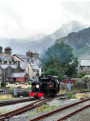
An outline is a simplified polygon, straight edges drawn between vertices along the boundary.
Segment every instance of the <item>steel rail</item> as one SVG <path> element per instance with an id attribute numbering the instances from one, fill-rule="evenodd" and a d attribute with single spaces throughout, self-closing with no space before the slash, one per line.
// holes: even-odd
<path id="1" fill-rule="evenodd" d="M 4 120 L 16 115 L 20 114 L 29 110 L 34 109 L 34 108 L 46 103 L 48 101 L 53 100 L 53 98 L 45 98 L 47 99 L 42 99 L 32 103 L 25 106 L 12 111 L 8 112 L 4 114 L 1 114 L 0 117 L 0 121 L 4 121 Z"/>
<path id="2" fill-rule="evenodd" d="M 90 107 L 90 103 L 89 105 L 87 105 L 81 108 L 74 111 L 67 115 L 62 117 L 63 118 L 61 118 L 56 121 L 62 121 L 72 116 L 73 115 L 74 115 L 79 112 L 85 109 L 86 108 Z"/>
<path id="3" fill-rule="evenodd" d="M 84 102 L 90 100 L 90 98 L 83 100 L 77 102 L 63 107 L 50 112 L 39 116 L 35 118 L 28 120 L 31 121 L 37 121 L 51 115 L 58 112 L 68 108 L 76 105 Z"/>

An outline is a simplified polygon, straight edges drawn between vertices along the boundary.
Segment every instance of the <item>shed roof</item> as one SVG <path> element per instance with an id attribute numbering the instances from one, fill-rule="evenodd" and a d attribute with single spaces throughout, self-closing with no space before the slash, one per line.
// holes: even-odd
<path id="1" fill-rule="evenodd" d="M 90 66 L 90 60 L 81 60 L 80 65 L 81 66 Z"/>
<path id="2" fill-rule="evenodd" d="M 19 72 L 21 73 L 12 73 L 10 77 L 17 78 L 22 78 L 28 73 L 24 72 Z"/>

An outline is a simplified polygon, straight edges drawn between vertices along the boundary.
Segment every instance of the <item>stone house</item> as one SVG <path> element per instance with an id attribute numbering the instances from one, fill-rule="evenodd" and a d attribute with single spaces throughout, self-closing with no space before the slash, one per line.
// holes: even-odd
<path id="1" fill-rule="evenodd" d="M 31 79 L 32 77 L 33 79 L 34 75 L 33 69 L 30 63 L 25 63 L 23 61 L 20 65 L 21 68 L 25 70 L 24 71 L 28 74 Z"/>
<path id="2" fill-rule="evenodd" d="M 16 67 L 16 65 L 7 65 L 3 64 L 5 65 L 0 65 L 0 81 L 3 86 L 6 82 L 10 81 L 8 80 L 8 76 L 10 76 L 12 72 L 13 73 Z"/>
<path id="3" fill-rule="evenodd" d="M 39 75 L 41 75 L 41 67 L 40 67 L 41 61 L 40 61 L 39 54 L 38 53 L 34 53 L 32 54 L 30 51 L 26 53 L 26 55 L 19 55 L 19 54 L 15 54 L 13 56 L 14 57 L 14 61 L 16 61 L 19 60 L 20 61 L 20 63 L 23 63 L 22 65 L 24 65 L 25 66 L 28 63 L 28 65 L 27 65 L 28 67 L 26 69 L 24 68 L 28 74 L 29 74 L 30 78 L 34 78 L 37 79 L 37 72 Z M 26 63 L 25 65 L 24 63 Z M 29 70 L 29 69 L 31 69 Z M 27 69 L 28 68 L 28 69 Z M 29 72 L 29 73 L 28 72 Z M 30 73 L 31 72 L 31 73 Z"/>
<path id="4" fill-rule="evenodd" d="M 81 60 L 79 65 L 78 70 L 79 73 L 82 72 L 86 73 L 90 71 L 90 60 Z"/>

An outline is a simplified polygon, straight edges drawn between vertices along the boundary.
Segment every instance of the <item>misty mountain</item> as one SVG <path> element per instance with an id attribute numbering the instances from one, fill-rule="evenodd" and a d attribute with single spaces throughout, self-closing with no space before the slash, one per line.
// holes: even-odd
<path id="1" fill-rule="evenodd" d="M 90 59 L 90 27 L 85 29 L 84 29 L 78 32 L 73 32 L 69 34 L 68 35 L 68 36 L 61 38 L 56 40 L 56 43 L 61 43 L 62 41 L 67 44 L 71 46 L 74 50 L 75 55 L 78 57 L 80 58 L 78 59 Z"/>
<path id="2" fill-rule="evenodd" d="M 63 24 L 59 29 L 55 31 L 52 35 L 53 38 L 58 39 L 62 37 L 64 37 L 68 35 L 69 33 L 73 32 L 77 32 L 83 29 L 88 27 L 88 25 L 85 25 L 77 21 L 72 21 L 66 24 Z"/>
<path id="3" fill-rule="evenodd" d="M 1 37 L 0 41 L 0 45 L 4 47 L 5 48 L 6 46 L 10 46 L 13 50 L 13 54 L 15 53 L 23 54 L 27 53 L 25 52 L 29 50 L 33 51 L 36 51 L 40 53 L 41 53 L 47 49 L 49 47 L 54 44 L 57 39 L 60 38 L 61 38 L 68 35 L 70 32 L 76 32 L 83 29 L 87 27 L 87 25 L 81 24 L 82 23 L 76 21 L 72 21 L 72 22 L 62 25 L 60 28 L 50 35 L 43 36 L 43 35 L 40 37 L 33 37 L 29 39 L 2 39 Z"/>

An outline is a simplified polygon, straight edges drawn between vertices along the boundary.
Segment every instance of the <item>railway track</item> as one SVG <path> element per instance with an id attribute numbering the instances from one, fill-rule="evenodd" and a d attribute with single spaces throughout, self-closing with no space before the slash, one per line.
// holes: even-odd
<path id="1" fill-rule="evenodd" d="M 37 100 L 36 98 L 28 98 L 24 99 L 20 99 L 14 100 L 4 101 L 0 102 L 0 106 L 10 105 L 14 104 L 19 103 L 30 101 Z M 90 91 L 82 91 L 79 93 L 89 92 L 90 92 Z M 60 96 L 68 95 L 65 93 L 64 94 L 60 94 Z M 62 97 L 61 97 L 62 99 L 64 98 Z"/>
<path id="2" fill-rule="evenodd" d="M 25 98 L 21 99 L 11 100 L 5 101 L 1 101 L 0 103 L 0 107 L 3 106 L 10 105 L 14 104 L 19 103 L 30 101 L 38 100 L 38 98 L 32 98 L 28 97 L 30 98 L 27 98 L 23 99 Z M 57 96 L 63 96 L 67 94 L 65 94 L 60 94 Z"/>
<path id="3" fill-rule="evenodd" d="M 50 101 L 61 96 L 64 96 L 66 94 L 58 94 L 60 95 L 56 95 L 55 97 L 50 98 L 40 99 L 32 103 L 17 109 L 3 114 L 0 114 L 0 121 L 5 121 L 3 120 L 8 119 L 12 117 L 13 116 L 21 114 L 29 110 L 31 110 L 42 105 L 43 104 L 44 104 L 48 101 Z"/>
<path id="4" fill-rule="evenodd" d="M 24 102 L 38 100 L 35 98 L 27 98 L 25 99 L 20 99 L 14 100 L 4 101 L 0 102 L 0 108 L 2 106 L 15 104 L 17 103 L 21 103 Z"/>
<path id="5" fill-rule="evenodd" d="M 18 115 L 35 108 L 36 107 L 40 106 L 40 105 L 45 104 L 47 101 L 50 101 L 53 100 L 54 98 L 57 98 L 61 96 L 65 96 L 66 94 L 59 94 L 59 95 L 57 95 L 56 97 L 53 97 L 53 98 L 46 98 L 46 99 L 41 99 L 36 101 L 30 104 L 28 104 L 29 105 L 24 106 L 15 110 L 3 114 L 0 114 L 0 121 L 4 121 L 5 119 L 8 119 L 11 118 L 12 116 Z M 14 102 L 11 103 L 10 101 L 9 104 L 7 104 L 8 106 L 9 104 L 14 104 Z M 36 121 L 36 119 L 35 120 L 33 119 L 31 121 L 33 121 L 33 120 Z M 29 101 L 30 101 L 30 98 L 29 98 Z M 90 99 L 87 99 L 87 100 L 90 100 Z M 22 102 L 25 102 L 25 101 L 22 101 Z M 82 101 L 83 102 L 86 100 Z M 19 100 L 21 102 L 21 100 Z M 74 103 L 73 105 L 75 105 Z M 61 110 L 63 110 L 63 108 Z M 45 115 L 44 117 L 46 117 Z M 28 101 L 28 98 L 27 101 Z M 18 100 L 17 103 L 18 103 Z M 15 102 L 16 103 L 16 102 Z M 79 103 L 79 102 L 78 102 Z M 6 105 L 6 104 L 5 104 Z M 48 115 L 48 114 L 47 114 Z M 40 118 L 41 119 L 41 118 Z"/>
<path id="6" fill-rule="evenodd" d="M 0 121 L 5 121 L 3 120 L 8 119 L 12 117 L 13 116 L 18 115 L 27 111 L 35 108 L 41 105 L 47 103 L 45 102 L 50 101 L 54 99 L 55 98 L 59 97 L 60 96 L 55 96 L 57 97 L 51 98 L 41 99 L 32 103 L 17 109 L 6 113 L 0 115 Z"/>
<path id="7" fill-rule="evenodd" d="M 89 104 L 85 106 L 84 106 L 81 108 L 74 111 L 67 115 L 66 115 L 56 121 L 62 121 L 72 116 L 86 108 L 90 107 L 90 104 Z"/>
<path id="8" fill-rule="evenodd" d="M 77 102 L 63 107 L 50 112 L 39 116 L 33 119 L 30 119 L 30 121 L 40 121 L 42 119 L 46 119 L 48 117 L 57 113 L 60 113 L 60 111 L 63 111 L 67 109 L 78 105 L 79 104 L 81 104 L 90 100 L 90 98 L 83 100 Z M 76 113 L 77 113 L 82 110 L 88 107 L 90 107 L 90 102 L 89 104 L 74 111 L 56 120 L 57 121 L 62 121 L 67 118 L 75 114 Z M 60 115 L 61 114 L 57 115 L 60 116 Z"/>

